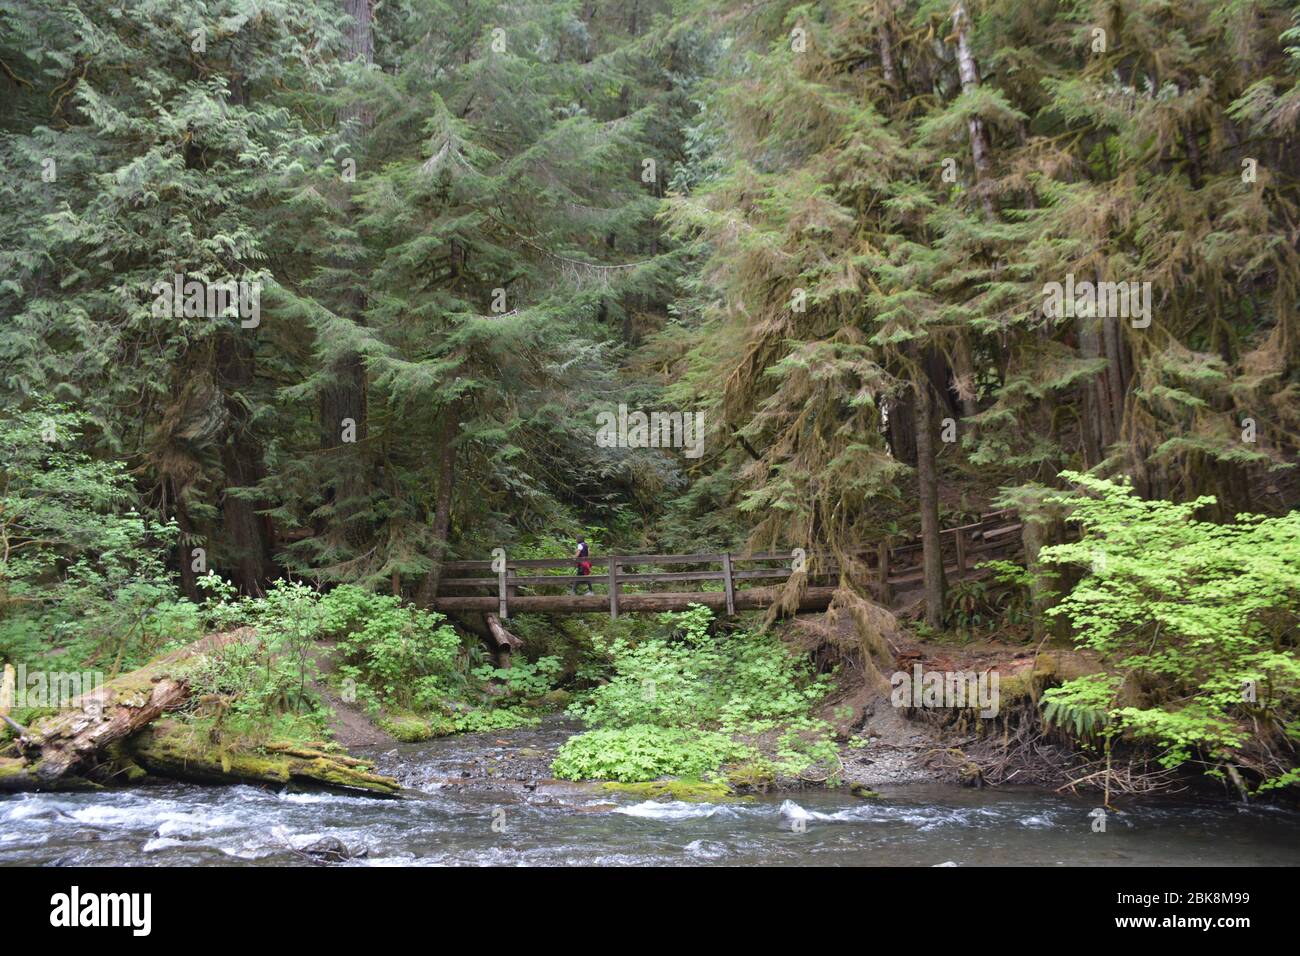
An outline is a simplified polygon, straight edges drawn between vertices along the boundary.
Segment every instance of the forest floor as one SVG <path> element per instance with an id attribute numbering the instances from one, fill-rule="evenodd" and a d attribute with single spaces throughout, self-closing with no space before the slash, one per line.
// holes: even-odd
<path id="1" fill-rule="evenodd" d="M 840 745 L 841 779 L 845 785 L 866 788 L 920 782 L 958 783 L 964 755 L 959 748 L 974 742 L 969 726 L 947 726 L 936 715 L 893 705 L 888 678 L 872 679 L 859 670 L 847 669 L 837 688 L 820 708 L 820 716 L 834 725 Z M 546 720 L 539 731 L 460 734 L 443 746 L 449 759 L 440 765 L 438 784 L 460 786 L 538 790 L 584 787 L 554 780 L 549 766 L 560 744 L 585 728 L 573 721 L 558 717 Z M 901 627 L 890 639 L 897 671 L 908 673 L 919 663 L 924 671 L 998 672 L 1003 686 L 1010 684 L 1012 702 L 1026 692 L 1025 676 L 1037 666 L 1062 670 L 1062 654 L 1072 658 L 1065 667 L 1071 674 L 1089 669 L 1089 663 L 1075 652 L 1056 648 L 1041 656 L 1033 645 L 983 640 L 964 644 L 920 641 Z M 427 748 L 430 742 L 405 745 L 377 726 L 361 705 L 343 700 L 329 678 L 333 670 L 331 646 L 322 643 L 316 653 L 318 677 L 311 685 L 333 712 L 328 724 L 333 740 L 350 751 L 385 752 L 385 771 L 402 779 L 402 754 Z M 800 616 L 790 625 L 795 631 L 827 627 L 821 614 Z M 854 639 L 852 620 L 845 614 L 833 626 L 845 640 Z M 778 783 L 778 789 L 800 789 L 811 781 L 789 780 Z M 1038 767 L 1034 776 L 1045 782 L 1057 776 Z"/>
<path id="2" fill-rule="evenodd" d="M 361 705 L 343 700 L 337 688 L 331 685 L 327 679 L 335 672 L 334 642 L 321 642 L 313 648 L 313 658 L 317 667 L 317 676 L 310 684 L 311 689 L 318 694 L 332 712 L 327 724 L 332 740 L 351 752 L 355 748 L 374 748 L 396 744 L 396 739 L 375 725 Z"/>
<path id="3" fill-rule="evenodd" d="M 1067 748 L 1045 743 L 1036 700 L 1044 685 L 1099 669 L 1099 662 L 1071 647 L 1052 644 L 1026 644 L 1021 636 L 1004 641 L 987 637 L 959 642 L 949 636 L 936 640 L 923 640 L 907 627 L 897 627 L 886 639 L 893 666 L 876 661 L 877 667 L 844 666 L 837 689 L 822 705 L 820 716 L 834 725 L 840 741 L 845 781 L 863 787 L 923 781 L 982 783 L 985 767 L 997 767 L 997 777 L 1015 776 L 1019 781 L 1054 787 L 1066 781 L 1076 755 Z M 900 674 L 910 683 L 918 665 L 922 674 L 981 674 L 994 671 L 998 676 L 997 716 L 980 718 L 973 709 L 907 707 L 894 704 L 891 679 Z M 839 648 L 858 646 L 857 625 L 847 613 L 835 619 L 820 615 L 801 615 L 793 624 L 794 633 L 805 632 L 803 643 L 828 639 Z"/>

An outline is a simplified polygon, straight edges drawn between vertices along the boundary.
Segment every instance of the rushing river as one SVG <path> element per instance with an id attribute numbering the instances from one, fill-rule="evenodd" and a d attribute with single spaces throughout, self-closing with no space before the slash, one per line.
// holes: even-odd
<path id="1" fill-rule="evenodd" d="M 420 792 L 413 800 L 391 800 L 267 789 L 166 784 L 113 792 L 19 795 L 0 798 L 0 863 L 62 865 L 291 865 L 312 863 L 303 848 L 342 844 L 359 855 L 343 865 L 717 864 L 840 865 L 1300 865 L 1300 814 L 1278 809 L 1161 801 L 1137 804 L 1107 816 L 1105 833 L 1093 832 L 1095 800 L 1063 797 L 1040 791 L 976 791 L 933 785 L 907 785 L 884 791 L 881 799 L 858 799 L 846 793 L 811 791 L 722 803 L 661 802 L 545 783 L 539 770 L 569 728 L 551 725 L 539 729 L 472 735 L 376 753 L 380 766 Z"/>

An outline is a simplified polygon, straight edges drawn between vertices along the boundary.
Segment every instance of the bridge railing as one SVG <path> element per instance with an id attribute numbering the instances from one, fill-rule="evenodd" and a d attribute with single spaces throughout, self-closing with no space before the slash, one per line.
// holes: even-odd
<path id="1" fill-rule="evenodd" d="M 793 573 L 792 566 L 764 566 L 779 562 L 792 565 L 794 552 L 776 554 L 736 555 L 725 553 L 707 553 L 683 555 L 641 554 L 594 555 L 590 558 L 592 574 L 576 576 L 574 559 L 509 559 L 502 561 L 459 561 L 445 563 L 438 593 L 491 589 L 497 592 L 499 616 L 508 617 L 511 599 L 518 596 L 520 590 L 559 589 L 566 591 L 581 586 L 601 587 L 608 594 L 611 617 L 618 617 L 620 594 L 652 590 L 657 585 L 689 584 L 706 587 L 711 583 L 720 583 L 729 615 L 735 613 L 735 595 L 739 582 L 781 582 Z M 666 571 L 641 569 L 693 565 L 693 570 Z M 559 569 L 565 572 L 548 574 L 526 573 Z M 485 571 L 493 572 L 491 577 L 472 574 Z"/>
<path id="2" fill-rule="evenodd" d="M 690 584 L 704 590 L 689 592 L 673 591 L 683 608 L 690 593 L 721 595 L 728 615 L 734 614 L 741 586 L 762 583 L 769 587 L 784 582 L 795 572 L 796 559 L 805 558 L 810 579 L 827 579 L 839 574 L 839 566 L 830 555 L 790 551 L 745 554 L 707 553 L 680 555 L 656 554 L 591 555 L 592 575 L 577 577 L 573 558 L 474 560 L 444 563 L 438 596 L 480 592 L 472 604 L 490 608 L 493 602 L 486 592 L 494 592 L 497 614 L 508 619 L 512 599 L 518 599 L 522 588 L 535 597 L 539 590 L 559 589 L 566 592 L 579 586 L 599 587 L 606 593 L 611 617 L 618 617 L 621 595 L 653 593 L 657 586 Z M 1008 553 L 1018 547 L 1020 526 L 1012 511 L 983 514 L 979 521 L 941 531 L 941 550 L 945 566 L 960 577 L 981 560 Z M 895 590 L 923 580 L 921 542 L 906 539 L 893 546 L 884 541 L 855 555 L 870 571 L 877 598 L 888 602 Z M 644 570 L 686 566 L 689 570 Z M 456 606 L 472 603 L 454 598 Z"/>

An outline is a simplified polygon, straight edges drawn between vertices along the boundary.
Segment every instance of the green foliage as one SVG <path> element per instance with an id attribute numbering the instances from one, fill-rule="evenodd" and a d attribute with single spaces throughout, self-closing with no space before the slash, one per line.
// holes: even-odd
<path id="1" fill-rule="evenodd" d="M 629 782 L 649 781 L 667 775 L 696 778 L 715 771 L 725 762 L 743 759 L 753 754 L 750 747 L 736 742 L 729 734 L 692 728 L 673 728 L 654 725 L 635 724 L 627 726 L 597 729 L 570 738 L 559 750 L 552 766 L 557 777 L 564 779 L 599 779 Z"/>
<path id="2" fill-rule="evenodd" d="M 471 711 L 454 715 L 451 719 L 453 725 L 458 732 L 480 732 L 511 729 L 519 727 L 538 725 L 540 717 L 519 710 L 507 708 L 493 708 Z"/>
<path id="3" fill-rule="evenodd" d="M 404 708 L 434 706 L 441 696 L 450 696 L 464 680 L 456 668 L 461 639 L 442 615 L 403 605 L 397 597 L 374 594 L 352 586 L 340 586 L 320 599 L 324 632 L 340 636 L 336 646 L 341 659 L 339 673 L 371 688 L 381 702 Z"/>
<path id="4" fill-rule="evenodd" d="M 430 718 L 412 714 L 390 713 L 377 719 L 375 725 L 401 742 L 419 742 L 452 733 L 458 729 L 452 720 L 437 716 Z"/>
<path id="5" fill-rule="evenodd" d="M 0 393 L 0 657 L 120 670 L 207 629 L 257 625 L 268 641 L 266 686 L 238 661 L 210 687 L 243 687 L 252 713 L 307 709 L 313 630 L 341 643 L 340 674 L 368 705 L 436 714 L 451 700 L 492 707 L 481 683 L 502 685 L 510 705 L 566 675 L 596 690 L 577 710 L 606 729 L 646 724 L 779 737 L 808 711 L 817 686 L 761 635 L 715 634 L 701 610 L 676 619 L 668 639 L 635 625 L 521 620 L 532 663 L 499 674 L 437 618 L 373 590 L 424 599 L 442 557 L 567 555 L 578 529 L 607 551 L 806 547 L 840 555 L 918 530 L 919 485 L 974 512 L 1002 489 L 1051 486 L 1060 468 L 1133 475 L 1143 497 L 1204 503 L 1206 518 L 1099 492 L 1112 517 L 1080 509 L 1105 568 L 1071 544 L 1048 559 L 1089 569 L 1058 609 L 1128 680 L 1112 702 L 1056 696 L 1052 718 L 1081 732 L 1117 730 L 1167 743 L 1171 761 L 1294 741 L 1294 518 L 1234 518 L 1236 512 L 1295 508 L 1295 487 L 1259 480 L 1293 463 L 1300 420 L 1300 256 L 1295 243 L 1300 33 L 1294 4 L 1132 0 L 1104 16 L 1108 48 L 1086 51 L 1098 4 L 775 1 L 737 11 L 719 0 L 639 0 L 635 4 L 414 0 L 370 4 L 373 21 L 345 16 L 338 2 L 0 0 Z M 615 403 L 707 412 L 706 455 L 595 446 L 593 410 Z M 1003 566 L 997 582 L 959 582 L 948 595 L 949 620 L 965 633 L 1024 625 L 1047 602 L 1037 580 Z M 248 328 L 228 316 L 154 315 L 152 289 L 173 276 L 263 284 L 261 324 Z M 1097 315 L 1044 316 L 1043 283 L 1067 277 L 1151 283 L 1152 325 Z M 916 455 L 917 396 L 934 393 L 936 418 L 959 425 L 932 472 Z M 268 582 L 286 570 L 293 579 L 342 585 L 322 600 Z M 184 556 L 197 546 L 217 573 L 196 578 Z M 845 585 L 865 587 L 864 569 L 842 561 Z M 820 748 L 810 725 L 786 749 Z"/>
<path id="6" fill-rule="evenodd" d="M 180 601 L 163 562 L 163 551 L 175 538 L 176 530 L 135 510 L 131 481 L 122 463 L 96 461 L 83 450 L 82 431 L 89 417 L 58 404 L 37 403 L 25 408 L 11 408 L 0 421 L 0 659 L 36 662 L 49 669 L 74 668 L 92 664 L 112 673 L 142 664 L 168 638 L 197 637 L 199 620 L 192 607 Z"/>
<path id="7" fill-rule="evenodd" d="M 1274 518 L 1244 514 L 1228 525 L 1197 520 L 1194 513 L 1215 503 L 1205 497 L 1181 504 L 1141 499 L 1127 485 L 1067 472 L 1081 492 L 1056 496 L 1084 530 L 1081 540 L 1044 549 L 1041 559 L 1048 564 L 1082 566 L 1088 573 L 1050 613 L 1069 617 L 1081 645 L 1094 651 L 1126 677 L 1133 690 L 1153 686 L 1159 690 L 1150 701 L 1121 706 L 1113 700 L 1116 688 L 1099 677 L 1078 679 L 1047 695 L 1053 718 L 1087 732 L 1112 720 L 1118 729 L 1167 747 L 1163 762 L 1172 767 L 1201 754 L 1213 765 L 1232 760 L 1256 733 L 1279 736 L 1300 705 L 1300 662 L 1294 644 L 1300 600 L 1300 512 Z M 1270 768 L 1288 773 L 1293 767 Z"/>
<path id="8" fill-rule="evenodd" d="M 613 643 L 614 675 L 569 709 L 590 726 L 656 725 L 664 727 L 717 726 L 730 731 L 769 729 L 779 721 L 801 715 L 828 691 L 827 682 L 812 679 L 806 664 L 797 659 L 771 634 L 737 632 L 714 639 L 707 636 L 713 613 L 699 604 L 684 612 L 663 617 L 682 639 L 651 639 L 634 646 L 620 639 Z"/>
<path id="9" fill-rule="evenodd" d="M 209 596 L 202 609 L 206 616 L 226 628 L 247 624 L 257 628 L 258 641 L 233 641 L 213 653 L 200 656 L 189 677 L 197 699 L 217 701 L 216 724 L 238 734 L 251 734 L 260 722 L 263 730 L 282 718 L 290 724 L 297 718 L 319 733 L 325 725 L 325 713 L 319 696 L 308 686 L 319 676 L 313 650 L 322 633 L 324 616 L 318 592 L 302 583 L 277 582 L 262 599 L 236 600 L 233 587 L 213 574 L 203 578 Z M 201 719 L 213 707 L 202 704 L 197 714 Z"/>
<path id="10" fill-rule="evenodd" d="M 1043 714 L 1045 722 L 1070 731 L 1076 739 L 1090 741 L 1111 727 L 1111 714 L 1122 679 L 1110 674 L 1092 674 L 1073 679 L 1060 686 L 1047 689 L 1042 694 Z"/>
<path id="11" fill-rule="evenodd" d="M 953 582 L 946 592 L 946 623 L 968 639 L 979 632 L 994 634 L 1002 640 L 1013 640 L 1017 629 L 1026 627 L 1031 622 L 1028 604 L 1030 575 L 1023 566 L 1009 561 L 984 562 L 980 567 L 990 567 L 994 572 L 992 578 L 975 578 Z"/>
<path id="12" fill-rule="evenodd" d="M 506 669 L 484 666 L 472 670 L 473 676 L 482 682 L 496 681 L 504 685 L 511 697 L 525 699 L 540 697 L 552 689 L 563 670 L 563 663 L 557 657 L 543 656 L 532 662 L 517 660 L 511 662 L 511 667 Z"/>
<path id="13" fill-rule="evenodd" d="M 794 775 L 819 762 L 837 763 L 827 724 L 806 720 L 807 710 L 829 690 L 825 679 L 814 679 L 808 668 L 772 635 L 740 631 L 711 637 L 713 614 L 705 607 L 695 604 L 688 611 L 660 616 L 671 637 L 647 639 L 635 645 L 619 637 L 612 643 L 613 675 L 569 708 L 570 713 L 596 729 L 569 740 L 556 763 L 556 772 L 571 775 L 605 768 L 617 773 L 611 780 L 648 780 L 665 773 L 693 775 L 717 769 L 730 751 L 720 743 L 736 741 L 746 756 L 754 754 L 752 745 L 738 740 L 775 732 L 780 769 Z M 601 747 L 611 747 L 608 757 L 600 757 Z M 631 776 L 638 772 L 652 773 L 647 777 Z"/>
<path id="14" fill-rule="evenodd" d="M 319 699 L 303 686 L 301 669 L 293 658 L 276 656 L 267 646 L 253 642 L 232 642 L 212 654 L 204 655 L 186 672 L 195 700 L 189 713 L 197 719 L 204 719 L 216 712 L 214 723 L 241 736 L 255 732 L 258 727 L 265 729 L 282 716 L 290 721 L 301 718 L 319 731 L 324 725 L 324 715 Z"/>
<path id="15" fill-rule="evenodd" d="M 296 673 L 298 680 L 294 695 L 295 708 L 302 706 L 307 693 L 307 683 L 316 676 L 317 668 L 311 652 L 321 633 L 324 617 L 317 592 L 309 586 L 295 582 L 278 581 L 263 598 L 255 604 L 254 620 L 260 636 L 279 663 L 289 666 Z"/>

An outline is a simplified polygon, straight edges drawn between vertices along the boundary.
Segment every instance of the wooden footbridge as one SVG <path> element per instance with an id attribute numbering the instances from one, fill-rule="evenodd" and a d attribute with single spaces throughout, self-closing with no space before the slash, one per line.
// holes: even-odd
<path id="1" fill-rule="evenodd" d="M 592 575 L 576 577 L 573 558 L 549 559 L 447 562 L 444 566 L 434 607 L 443 611 L 482 611 L 508 618 L 511 613 L 589 613 L 607 610 L 612 618 L 626 612 L 680 611 L 697 602 L 731 615 L 737 611 L 767 607 L 777 601 L 783 583 L 805 562 L 810 576 L 799 605 L 801 610 L 823 610 L 830 602 L 838 569 L 833 562 L 796 551 L 742 555 L 724 553 L 679 555 L 649 554 L 591 556 Z M 948 581 L 971 577 L 978 562 L 1008 556 L 1019 550 L 1021 525 L 1013 510 L 982 515 L 979 522 L 941 530 L 941 549 Z M 895 543 L 883 542 L 859 555 L 871 572 L 871 585 L 875 599 L 887 605 L 923 584 L 922 545 L 918 538 Z M 586 592 L 589 585 L 594 593 L 572 593 L 576 585 Z"/>

